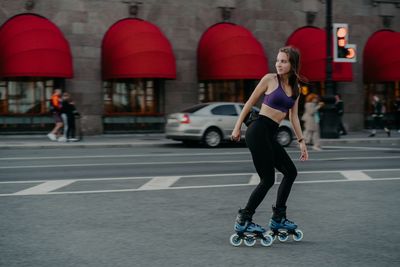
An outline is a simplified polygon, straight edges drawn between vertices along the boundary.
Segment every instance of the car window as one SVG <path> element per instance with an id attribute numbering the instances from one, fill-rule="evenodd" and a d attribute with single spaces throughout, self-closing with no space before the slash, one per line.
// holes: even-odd
<path id="1" fill-rule="evenodd" d="M 237 116 L 238 115 L 234 105 L 221 105 L 216 107 L 211 110 L 211 113 L 215 115 L 233 116 Z"/>
<path id="2" fill-rule="evenodd" d="M 193 106 L 186 109 L 182 110 L 183 113 L 193 113 L 209 105 L 207 104 L 199 104 L 194 106 Z"/>
<path id="3" fill-rule="evenodd" d="M 254 106 L 251 108 L 256 112 L 258 113 L 260 111 L 258 107 Z M 245 107 L 243 106 L 245 105 L 241 104 L 238 106 L 240 107 L 240 111 Z"/>

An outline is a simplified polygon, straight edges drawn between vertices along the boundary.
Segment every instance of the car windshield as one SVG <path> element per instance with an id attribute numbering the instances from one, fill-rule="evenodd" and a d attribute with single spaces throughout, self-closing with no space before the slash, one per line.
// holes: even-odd
<path id="1" fill-rule="evenodd" d="M 182 112 L 187 113 L 193 113 L 205 107 L 206 106 L 208 106 L 208 104 L 199 104 L 194 106 L 193 106 L 186 109 L 182 110 Z"/>

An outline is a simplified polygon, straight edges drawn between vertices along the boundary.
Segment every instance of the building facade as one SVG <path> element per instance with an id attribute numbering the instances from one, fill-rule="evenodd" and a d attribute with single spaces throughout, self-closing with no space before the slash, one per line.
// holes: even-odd
<path id="1" fill-rule="evenodd" d="M 1 0 L 0 8 L 0 133 L 47 131 L 52 124 L 48 103 L 53 89 L 59 88 L 71 93 L 77 108 L 82 115 L 80 123 L 85 134 L 95 134 L 117 132 L 162 132 L 166 115 L 197 103 L 209 101 L 245 101 L 261 77 L 268 71 L 274 72 L 275 57 L 279 48 L 288 44 L 304 46 L 304 65 L 308 70 L 320 65 L 326 58 L 316 56 L 323 48 L 325 25 L 325 1 L 317 0 L 168 0 L 162 1 L 152 0 L 132 1 L 110 0 Z M 400 1 L 359 0 L 351 1 L 333 1 L 333 22 L 349 24 L 349 42 L 357 45 L 357 63 L 338 63 L 333 72 L 334 90 L 342 95 L 345 105 L 344 125 L 350 130 L 359 130 L 368 126 L 371 96 L 376 93 L 383 98 L 388 113 L 394 113 L 393 103 L 400 94 L 400 14 Z M 303 95 L 313 92 L 323 95 L 327 93 L 324 86 L 325 76 L 306 73 L 308 82 L 303 85 Z M 310 38 L 315 41 L 306 46 Z M 320 60 L 314 66 L 313 60 Z"/>

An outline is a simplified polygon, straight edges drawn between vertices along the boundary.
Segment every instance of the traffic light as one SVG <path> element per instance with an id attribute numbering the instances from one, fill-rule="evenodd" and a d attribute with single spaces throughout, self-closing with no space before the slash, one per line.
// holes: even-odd
<path id="1" fill-rule="evenodd" d="M 333 61 L 336 62 L 356 62 L 356 57 L 357 53 L 355 44 L 348 44 L 348 35 L 349 37 L 348 30 L 348 24 L 344 24 L 334 23 L 333 26 L 333 31 L 334 49 Z"/>

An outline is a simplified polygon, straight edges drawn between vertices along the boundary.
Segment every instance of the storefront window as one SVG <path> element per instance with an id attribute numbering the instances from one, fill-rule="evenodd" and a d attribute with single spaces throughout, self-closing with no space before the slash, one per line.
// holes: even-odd
<path id="1" fill-rule="evenodd" d="M 105 113 L 108 115 L 121 115 L 125 114 L 146 115 L 155 115 L 164 113 L 163 92 L 161 85 L 161 81 L 141 79 L 132 79 L 134 80 L 122 81 L 111 81 L 104 82 L 104 97 Z"/>
<path id="2" fill-rule="evenodd" d="M 219 81 L 203 82 L 199 83 L 199 102 L 214 102 L 221 101 L 226 102 L 245 102 L 250 96 L 252 92 L 257 84 L 257 80 L 232 80 L 228 81 Z"/>
<path id="3" fill-rule="evenodd" d="M 37 115 L 49 113 L 49 102 L 54 86 L 53 80 L 41 80 L 29 81 L 23 80 L 25 81 L 0 81 L 0 114 L 7 115 L 19 115 L 26 114 Z"/>

